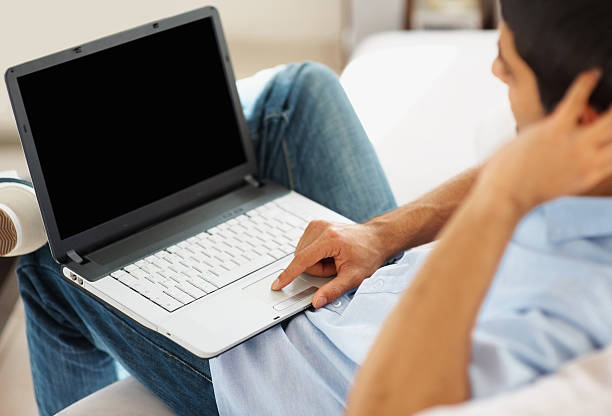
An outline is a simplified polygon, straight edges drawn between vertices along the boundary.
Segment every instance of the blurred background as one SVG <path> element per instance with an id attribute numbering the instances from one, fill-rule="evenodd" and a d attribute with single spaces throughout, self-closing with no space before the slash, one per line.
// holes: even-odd
<path id="1" fill-rule="evenodd" d="M 0 4 L 0 69 L 3 73 L 10 66 L 145 23 L 207 5 L 213 5 L 219 8 L 237 77 L 246 77 L 264 68 L 289 62 L 312 60 L 324 63 L 340 75 L 365 39 L 380 32 L 418 30 L 434 30 L 456 31 L 458 39 L 463 30 L 491 29 L 497 25 L 498 8 L 494 0 L 263 0 L 254 1 L 234 0 L 128 0 L 54 0 L 3 0 Z M 0 259 L 0 386 L 0 414 L 36 415 L 27 356 L 22 304 L 17 301 L 17 286 L 14 274 L 15 262 L 11 259 Z M 0 84 L 0 171 L 15 170 L 23 177 L 28 177 L 6 89 L 4 82 Z"/>
<path id="2" fill-rule="evenodd" d="M 250 2 L 235 0 L 213 0 L 209 1 L 189 0 L 134 0 L 128 1 L 114 0 L 96 1 L 60 0 L 53 1 L 31 0 L 5 0 L 0 7 L 0 70 L 4 71 L 8 66 L 22 62 L 166 16 L 172 15 L 209 4 L 216 6 L 220 11 L 238 79 L 247 76 L 261 69 L 283 63 L 306 60 L 314 60 L 324 63 L 340 74 L 355 47 L 365 38 L 375 32 L 405 29 L 474 29 L 495 27 L 496 2 L 491 0 L 261 0 Z M 17 141 L 16 131 L 12 122 L 12 114 L 4 83 L 0 87 L 0 142 Z"/>

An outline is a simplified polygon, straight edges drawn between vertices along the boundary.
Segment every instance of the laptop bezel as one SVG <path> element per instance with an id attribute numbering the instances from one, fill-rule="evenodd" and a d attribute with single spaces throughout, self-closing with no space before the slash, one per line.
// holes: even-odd
<path id="1" fill-rule="evenodd" d="M 5 78 L 19 133 L 41 211 L 53 257 L 60 263 L 69 262 L 68 251 L 73 250 L 81 256 L 105 246 L 145 227 L 187 210 L 243 185 L 246 175 L 255 176 L 258 170 L 253 147 L 237 90 L 229 53 L 223 32 L 219 15 L 214 7 L 208 6 L 203 8 L 152 22 L 15 66 L 8 68 L 5 74 Z M 60 235 L 32 134 L 18 84 L 18 77 L 76 59 L 128 42 L 185 24 L 211 17 L 218 48 L 222 58 L 222 63 L 243 146 L 247 161 L 243 164 L 133 211 L 74 235 L 62 239 Z M 75 189 L 75 198 L 73 203 L 79 204 L 78 189 Z M 62 151 L 58 147 L 56 157 L 61 159 Z M 70 187 L 70 178 L 66 178 L 66 186 Z M 70 164 L 69 159 L 61 163 Z"/>

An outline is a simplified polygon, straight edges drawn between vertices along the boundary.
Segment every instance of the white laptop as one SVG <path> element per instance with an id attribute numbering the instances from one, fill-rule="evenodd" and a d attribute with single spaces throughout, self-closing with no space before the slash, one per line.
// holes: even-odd
<path id="1" fill-rule="evenodd" d="M 309 220 L 316 218 L 345 222 L 349 220 L 300 195 L 269 181 L 259 181 L 254 151 L 242 110 L 218 14 L 214 8 L 208 7 L 155 22 L 9 68 L 5 76 L 15 116 L 54 258 L 62 267 L 64 278 L 146 327 L 158 332 L 200 357 L 212 357 L 311 306 L 312 295 L 327 279 L 304 275 L 279 293 L 270 290 L 271 283 L 290 262 L 294 249 Z"/>

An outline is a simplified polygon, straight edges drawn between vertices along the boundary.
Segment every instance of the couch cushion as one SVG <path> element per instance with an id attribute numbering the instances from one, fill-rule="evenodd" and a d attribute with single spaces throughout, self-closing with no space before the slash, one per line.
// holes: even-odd
<path id="1" fill-rule="evenodd" d="M 508 102 L 506 87 L 492 75 L 490 68 L 497 51 L 497 35 L 495 31 L 431 32 L 386 32 L 369 38 L 359 46 L 342 76 L 342 82 L 381 159 L 398 202 L 403 203 L 410 201 L 452 176 L 482 159 L 504 138 L 512 137 L 514 124 Z"/>
<path id="2" fill-rule="evenodd" d="M 170 416 L 174 414 L 166 405 L 132 377 L 127 377 L 77 402 L 60 412 L 57 416 L 95 416 L 118 415 L 120 414 L 134 416 Z"/>

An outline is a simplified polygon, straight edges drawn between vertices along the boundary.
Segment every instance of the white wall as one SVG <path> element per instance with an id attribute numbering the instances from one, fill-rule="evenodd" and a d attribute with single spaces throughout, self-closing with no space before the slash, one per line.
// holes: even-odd
<path id="1" fill-rule="evenodd" d="M 255 1 L 235 0 L 182 0 L 178 1 L 160 0 L 106 0 L 102 1 L 82 0 L 3 0 L 0 7 L 0 45 L 3 53 L 9 50 L 14 58 L 27 58 L 90 40 L 154 20 L 207 5 L 214 5 L 219 9 L 228 37 L 295 40 L 307 38 L 314 41 L 337 37 L 342 15 L 341 0 L 259 0 Z"/>
<path id="2" fill-rule="evenodd" d="M 377 32 L 403 29 L 404 21 L 404 16 L 406 0 L 351 0 L 352 33 L 349 39 L 350 45 L 355 46 L 369 35 Z"/>
<path id="3" fill-rule="evenodd" d="M 332 61 L 341 54 L 340 42 L 344 0 L 143 0 L 0 0 L 0 71 L 3 75 L 7 67 L 138 25 L 207 5 L 214 5 L 219 9 L 238 76 L 243 76 L 261 67 L 276 64 L 284 60 L 317 59 L 319 51 L 323 48 Z M 0 82 L 0 140 L 16 140 L 16 132 L 5 85 Z M 273 53 L 277 46 L 281 54 Z M 245 64 L 250 69 L 242 69 Z"/>

